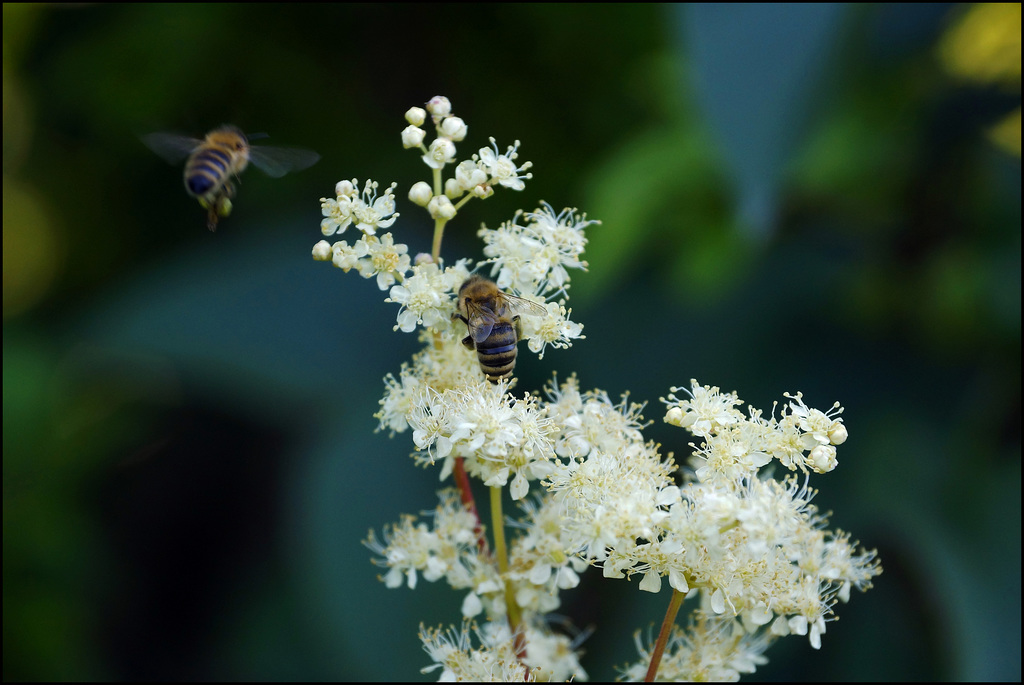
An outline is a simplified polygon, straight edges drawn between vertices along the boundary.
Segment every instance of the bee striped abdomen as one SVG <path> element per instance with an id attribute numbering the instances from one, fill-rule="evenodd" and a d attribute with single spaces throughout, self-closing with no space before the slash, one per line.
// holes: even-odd
<path id="1" fill-rule="evenodd" d="M 216 190 L 227 178 L 232 161 L 230 155 L 222 150 L 212 147 L 204 147 L 193 155 L 186 166 L 185 176 L 187 189 L 194 195 L 201 196 Z"/>
<path id="2" fill-rule="evenodd" d="M 488 380 L 494 383 L 511 375 L 516 363 L 518 337 L 513 323 L 507 322 L 498 322 L 494 326 L 489 336 L 484 340 L 475 344 L 479 362 Z"/>

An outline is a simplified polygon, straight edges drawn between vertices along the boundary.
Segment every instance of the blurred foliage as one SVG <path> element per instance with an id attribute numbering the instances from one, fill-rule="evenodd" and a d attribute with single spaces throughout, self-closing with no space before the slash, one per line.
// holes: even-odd
<path id="1" fill-rule="evenodd" d="M 424 680 L 417 626 L 456 621 L 459 601 L 444 586 L 388 591 L 359 543 L 369 529 L 433 506 L 437 474 L 412 468 L 408 438 L 373 433 L 382 376 L 410 356 L 416 341 L 392 332 L 395 311 L 373 284 L 311 261 L 323 197 L 344 177 L 407 186 L 424 176 L 417 156 L 398 144 L 405 109 L 444 93 L 469 125 L 469 145 L 519 140 L 536 176 L 523 191 L 468 205 L 446 236 L 445 257 L 481 256 L 474 230 L 538 205 L 576 206 L 601 223 L 589 232 L 589 272 L 574 278 L 571 304 L 588 337 L 572 349 L 521 361 L 521 388 L 540 388 L 553 371 L 649 404 L 650 436 L 680 455 L 687 442 L 660 422 L 657 398 L 692 377 L 731 390 L 758 407 L 800 389 L 814 406 L 843 402 L 850 435 L 835 473 L 811 482 L 835 523 L 879 550 L 885 571 L 872 591 L 840 607 L 819 652 L 796 640 L 780 643 L 754 680 L 1020 680 L 1020 5 L 731 6 L 588 5 L 246 5 L 3 5 L 4 345 L 4 676 L 6 680 L 137 679 Z M 246 171 L 232 215 L 211 235 L 198 205 L 183 192 L 180 169 L 167 166 L 139 142 L 138 135 L 163 130 L 199 135 L 222 122 L 322 153 L 319 165 L 279 180 Z M 598 628 L 585 644 L 591 678 L 606 679 L 633 656 L 631 630 L 659 621 L 666 599 L 588 574 L 563 609 L 578 626 Z M 430 244 L 428 223 L 404 202 L 395 232 L 417 252 Z"/>

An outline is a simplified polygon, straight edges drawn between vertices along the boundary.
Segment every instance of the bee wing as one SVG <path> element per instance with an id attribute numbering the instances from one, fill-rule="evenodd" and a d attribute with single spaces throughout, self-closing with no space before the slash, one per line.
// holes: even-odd
<path id="1" fill-rule="evenodd" d="M 499 317 L 489 308 L 480 304 L 467 300 L 466 305 L 468 317 L 467 324 L 470 334 L 474 341 L 478 343 L 487 339 Z"/>
<path id="2" fill-rule="evenodd" d="M 512 314 L 532 316 L 546 316 L 548 312 L 547 308 L 542 304 L 520 297 L 503 293 L 503 298 L 505 305 Z"/>
<path id="3" fill-rule="evenodd" d="M 487 339 L 491 332 L 496 320 L 490 313 L 481 313 L 487 310 L 483 310 L 480 314 L 476 315 L 469 319 L 468 326 L 469 330 L 474 342 L 479 343 Z"/>
<path id="4" fill-rule="evenodd" d="M 250 146 L 249 155 L 250 162 L 270 176 L 275 178 L 280 177 L 289 172 L 305 169 L 316 163 L 320 158 L 319 154 L 307 149 L 264 146 Z"/>
<path id="5" fill-rule="evenodd" d="M 175 164 L 183 160 L 197 148 L 203 141 L 176 133 L 153 133 L 141 136 L 142 142 L 161 157 L 170 163 Z"/>

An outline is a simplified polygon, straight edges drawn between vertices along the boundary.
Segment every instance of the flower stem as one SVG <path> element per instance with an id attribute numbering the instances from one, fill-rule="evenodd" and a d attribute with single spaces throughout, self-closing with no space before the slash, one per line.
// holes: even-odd
<path id="1" fill-rule="evenodd" d="M 440 249 L 445 225 L 448 220 L 438 216 L 435 221 L 432 249 L 432 257 L 434 263 L 440 265 Z M 439 168 L 432 170 L 433 191 L 433 195 L 437 196 L 441 195 L 443 190 L 442 181 L 442 170 Z"/>
<path id="2" fill-rule="evenodd" d="M 662 657 L 678 611 L 686 594 L 674 589 L 673 594 L 661 627 L 657 641 L 651 654 L 651 661 L 645 678 L 645 682 L 654 682 L 660 663 Z"/>
<path id="3" fill-rule="evenodd" d="M 517 657 L 521 662 L 525 657 L 526 651 L 524 628 L 521 624 L 521 615 L 520 610 L 515 600 L 515 593 L 508 577 L 509 566 L 507 549 L 504 534 L 502 507 L 502 487 L 493 485 L 490 489 L 493 535 L 499 570 L 504 582 L 506 608 L 510 629 L 514 636 L 514 646 Z"/>
<path id="4" fill-rule="evenodd" d="M 432 259 L 435 264 L 440 264 L 440 251 L 445 225 L 448 220 L 438 217 L 435 221 L 432 249 Z"/>
<path id="5" fill-rule="evenodd" d="M 477 537 L 477 544 L 482 556 L 489 556 L 488 544 L 471 489 L 468 475 L 465 470 L 463 457 L 456 457 L 454 462 L 453 475 L 459 490 L 462 503 L 467 510 L 471 512 L 476 521 L 474 533 Z"/>

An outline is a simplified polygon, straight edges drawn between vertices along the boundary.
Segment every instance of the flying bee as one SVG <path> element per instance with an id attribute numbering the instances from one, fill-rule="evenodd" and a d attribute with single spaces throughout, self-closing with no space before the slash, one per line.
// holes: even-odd
<path id="1" fill-rule="evenodd" d="M 488 381 L 495 383 L 511 376 L 515 366 L 517 354 L 517 344 L 522 335 L 521 314 L 539 316 L 545 315 L 548 311 L 542 305 L 501 291 L 494 282 L 478 275 L 471 275 L 460 287 L 458 295 L 458 311 L 451 317 L 467 324 L 469 335 L 461 341 L 467 348 L 476 350 L 480 365 Z"/>
<path id="2" fill-rule="evenodd" d="M 184 170 L 184 184 L 189 195 L 197 198 L 201 206 L 207 210 L 207 227 L 214 232 L 219 219 L 230 214 L 238 175 L 251 163 L 272 177 L 279 177 L 291 171 L 304 169 L 314 164 L 320 158 L 317 153 L 305 149 L 258 146 L 250 145 L 248 137 L 237 127 L 225 125 L 210 132 L 202 140 L 171 133 L 154 133 L 142 137 L 143 143 L 166 160 L 175 164 L 187 157 Z"/>

